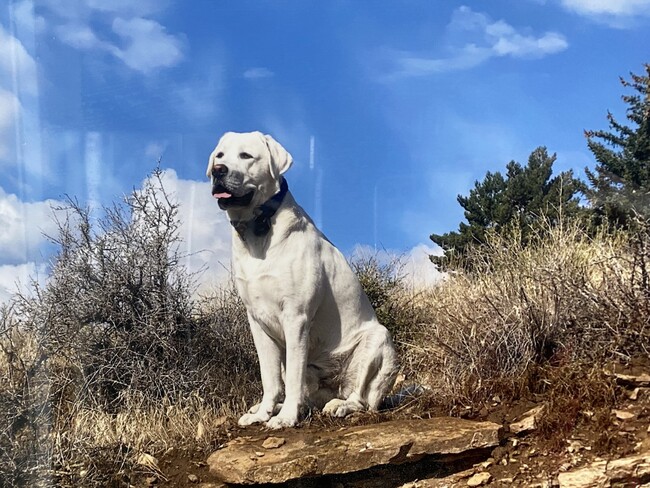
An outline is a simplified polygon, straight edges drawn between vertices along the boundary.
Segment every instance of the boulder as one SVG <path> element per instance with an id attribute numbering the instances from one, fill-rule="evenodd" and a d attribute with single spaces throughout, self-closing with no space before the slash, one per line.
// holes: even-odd
<path id="1" fill-rule="evenodd" d="M 500 425 L 489 422 L 475 422 L 454 418 L 435 418 L 426 420 L 397 420 L 376 424 L 342 428 L 335 431 L 306 432 L 299 429 L 286 430 L 282 432 L 284 443 L 273 449 L 264 449 L 263 445 L 269 436 L 264 434 L 257 436 L 239 437 L 230 441 L 221 449 L 210 455 L 207 461 L 212 474 L 225 482 L 238 484 L 279 483 L 298 478 L 350 473 L 388 464 L 399 464 L 417 461 L 427 456 L 434 456 L 442 463 L 473 455 L 479 450 L 493 448 L 499 444 L 501 433 Z"/>

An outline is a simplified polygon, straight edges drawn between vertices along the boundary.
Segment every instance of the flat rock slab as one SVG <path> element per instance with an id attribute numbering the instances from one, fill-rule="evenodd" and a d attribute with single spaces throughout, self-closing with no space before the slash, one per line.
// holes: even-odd
<path id="1" fill-rule="evenodd" d="M 211 472 L 225 482 L 238 484 L 279 483 L 298 478 L 355 472 L 386 464 L 399 464 L 417 461 L 426 456 L 440 456 L 440 462 L 456 460 L 473 451 L 498 446 L 501 433 L 501 425 L 489 422 L 475 422 L 454 418 L 434 418 L 426 420 L 397 420 L 376 424 L 343 428 L 336 431 L 307 432 L 296 429 L 245 437 L 240 437 L 228 442 L 224 447 L 210 455 L 207 461 Z M 265 440 L 271 436 L 285 439 L 284 443 L 274 440 L 273 445 L 282 444 L 272 448 L 263 448 Z"/>

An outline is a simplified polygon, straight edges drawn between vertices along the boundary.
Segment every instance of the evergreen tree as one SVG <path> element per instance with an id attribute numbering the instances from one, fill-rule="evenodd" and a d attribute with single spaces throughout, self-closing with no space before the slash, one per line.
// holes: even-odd
<path id="1" fill-rule="evenodd" d="M 630 126 L 619 123 L 608 110 L 607 118 L 611 132 L 603 130 L 595 131 L 585 131 L 589 147 L 597 162 L 594 172 L 587 168 L 586 173 L 591 187 L 587 195 L 593 209 L 596 223 L 609 223 L 619 227 L 626 227 L 631 216 L 640 215 L 646 218 L 650 216 L 650 64 L 645 64 L 645 76 L 631 74 L 631 81 L 619 79 L 624 88 L 633 88 L 636 93 L 622 96 L 623 101 L 628 105 L 626 117 L 631 122 Z"/>
<path id="2" fill-rule="evenodd" d="M 555 224 L 564 216 L 576 216 L 580 210 L 579 201 L 579 193 L 583 191 L 583 183 L 574 177 L 572 171 L 563 172 L 552 178 L 553 163 L 556 159 L 556 155 L 549 156 L 545 147 L 538 147 L 529 155 L 528 164 L 523 166 L 514 160 L 507 164 L 505 177 L 499 172 L 494 173 L 488 172 L 482 182 L 477 181 L 467 197 L 460 195 L 456 198 L 463 209 L 466 222 L 460 222 L 458 231 L 449 232 L 442 235 L 433 234 L 429 237 L 445 251 L 444 257 L 431 257 L 435 263 L 444 266 L 452 256 L 464 256 L 469 246 L 484 244 L 488 230 L 499 233 L 514 225 L 520 229 L 524 243 L 540 217 Z"/>

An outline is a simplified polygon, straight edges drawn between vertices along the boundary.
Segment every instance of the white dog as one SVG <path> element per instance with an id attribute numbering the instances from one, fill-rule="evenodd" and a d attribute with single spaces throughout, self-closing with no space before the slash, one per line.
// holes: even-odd
<path id="1" fill-rule="evenodd" d="M 339 417 L 364 409 L 377 409 L 394 384 L 397 371 L 396 353 L 389 333 L 378 321 L 369 301 L 344 256 L 323 235 L 289 192 L 283 175 L 292 164 L 292 156 L 270 136 L 254 133 L 225 133 L 210 156 L 206 175 L 212 179 L 212 192 L 222 210 L 226 210 L 233 227 L 233 265 L 237 289 L 247 309 L 249 322 L 260 363 L 263 394 L 262 400 L 238 420 L 241 426 L 264 422 L 273 429 L 297 425 L 303 407 L 322 408 L 325 413 Z"/>

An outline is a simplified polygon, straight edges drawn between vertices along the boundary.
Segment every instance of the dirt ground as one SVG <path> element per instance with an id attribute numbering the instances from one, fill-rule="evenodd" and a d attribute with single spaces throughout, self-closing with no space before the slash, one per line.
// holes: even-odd
<path id="1" fill-rule="evenodd" d="M 498 398 L 478 412 L 470 412 L 465 416 L 478 420 L 488 420 L 504 425 L 505 436 L 500 446 L 470 459 L 442 465 L 435 460 L 424 460 L 412 465 L 388 466 L 344 476 L 333 476 L 287 483 L 289 487 L 344 487 L 367 488 L 371 487 L 428 486 L 424 480 L 462 472 L 461 480 L 449 486 L 467 486 L 467 478 L 474 473 L 490 473 L 486 485 L 497 486 L 557 487 L 557 474 L 587 465 L 598 459 L 615 459 L 637 452 L 650 451 L 650 387 L 639 387 L 634 384 L 621 384 L 617 389 L 617 405 L 604 414 L 583 410 L 576 427 L 567 432 L 541 434 L 538 429 L 518 434 L 508 433 L 509 425 L 526 412 L 545 403 L 545 398 L 522 400 L 515 403 L 501 403 Z M 210 474 L 206 461 L 209 451 L 171 448 L 157 458 L 159 470 L 144 471 L 133 477 L 130 485 L 139 487 L 192 487 L 213 488 L 224 486 Z M 342 420 L 333 420 L 319 416 L 306 420 L 299 428 L 283 430 L 281 434 L 290 443 L 292 437 L 300 438 L 308 432 L 338 429 L 343 426 L 380 422 L 390 419 L 428 417 L 446 415 L 443 411 L 433 409 L 421 414 L 421 405 L 386 414 L 367 413 Z M 222 436 L 216 443 L 222 443 L 237 436 L 258 436 L 268 434 L 260 427 L 238 428 L 233 418 L 223 424 Z M 646 363 L 615 372 L 633 375 L 650 374 L 650 360 Z"/>

